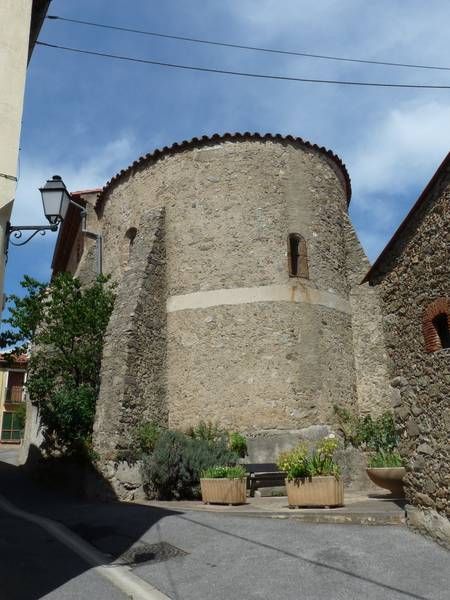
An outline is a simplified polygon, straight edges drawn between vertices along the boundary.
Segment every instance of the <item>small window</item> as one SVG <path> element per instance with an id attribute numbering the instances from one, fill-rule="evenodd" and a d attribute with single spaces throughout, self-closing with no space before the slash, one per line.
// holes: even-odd
<path id="1" fill-rule="evenodd" d="M 309 276 L 306 241 L 300 234 L 294 233 L 288 235 L 288 257 L 289 277 L 295 277 L 308 278 Z"/>
<path id="2" fill-rule="evenodd" d="M 442 313 L 435 317 L 432 321 L 434 327 L 438 335 L 442 348 L 450 348 L 450 332 L 449 327 L 448 314 Z"/>
<path id="3" fill-rule="evenodd" d="M 124 237 L 122 249 L 121 254 L 121 261 L 122 267 L 126 267 L 128 263 L 132 246 L 133 246 L 137 233 L 137 227 L 130 227 L 126 232 Z"/>
<path id="4" fill-rule="evenodd" d="M 439 350 L 450 348 L 450 331 L 449 327 L 450 321 L 450 298 L 443 297 L 437 299 L 426 308 L 423 318 L 423 331 L 425 342 L 425 347 L 428 352 L 435 352 Z"/>

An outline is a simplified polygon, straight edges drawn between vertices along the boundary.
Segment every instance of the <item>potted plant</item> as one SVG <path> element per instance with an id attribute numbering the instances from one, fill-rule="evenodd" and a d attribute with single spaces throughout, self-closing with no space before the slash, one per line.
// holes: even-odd
<path id="1" fill-rule="evenodd" d="M 331 507 L 342 506 L 344 491 L 339 466 L 334 462 L 333 457 L 335 451 L 338 447 L 338 442 L 332 433 L 328 438 L 322 439 L 311 454 L 305 444 L 300 444 L 291 451 L 281 454 L 277 463 L 280 470 L 285 471 L 287 475 L 286 483 L 289 507 L 303 507 L 326 506 Z"/>
<path id="2" fill-rule="evenodd" d="M 246 501 L 246 472 L 243 466 L 238 465 L 234 466 L 217 466 L 206 469 L 201 474 L 200 480 L 202 499 L 203 503 L 213 503 L 234 505 L 237 504 L 244 504 Z"/>
<path id="3" fill-rule="evenodd" d="M 347 409 L 335 406 L 334 409 L 339 421 L 339 429 L 344 439 L 344 445 L 359 448 L 368 453 L 367 467 L 366 471 L 369 478 L 377 485 L 392 492 L 393 496 L 403 497 L 403 478 L 406 472 L 403 465 L 403 461 L 398 452 L 399 435 L 395 423 L 394 415 L 391 411 L 387 411 L 375 418 L 370 415 L 358 416 Z"/>
<path id="4" fill-rule="evenodd" d="M 367 473 L 372 482 L 381 487 L 388 490 L 396 497 L 404 497 L 403 478 L 406 472 L 403 460 L 396 450 L 387 450 L 379 449 L 376 453 L 369 457 L 368 464 Z"/>

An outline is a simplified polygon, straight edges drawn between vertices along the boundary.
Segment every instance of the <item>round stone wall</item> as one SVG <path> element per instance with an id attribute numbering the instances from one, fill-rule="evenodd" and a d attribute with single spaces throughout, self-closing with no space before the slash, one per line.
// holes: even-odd
<path id="1" fill-rule="evenodd" d="M 165 353 L 166 392 L 170 426 L 183 428 L 202 420 L 217 420 L 227 427 L 253 432 L 269 429 L 295 429 L 330 421 L 333 403 L 349 405 L 356 401 L 351 322 L 345 261 L 344 224 L 347 218 L 347 198 L 345 179 L 337 164 L 322 151 L 282 140 L 242 140 L 203 144 L 149 162 L 124 176 L 103 195 L 100 219 L 104 244 L 104 270 L 120 282 L 125 269 L 133 267 L 127 263 L 130 243 L 139 239 L 139 224 L 146 210 L 165 207 L 166 297 L 159 300 L 167 305 L 167 331 Z M 297 233 L 306 241 L 308 278 L 288 276 L 288 235 Z"/>

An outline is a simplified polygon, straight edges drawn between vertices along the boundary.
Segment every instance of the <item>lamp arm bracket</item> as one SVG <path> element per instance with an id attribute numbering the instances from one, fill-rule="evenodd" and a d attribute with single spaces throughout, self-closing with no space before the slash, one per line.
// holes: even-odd
<path id="1" fill-rule="evenodd" d="M 16 246 L 23 246 L 38 234 L 45 235 L 47 231 L 57 231 L 58 224 L 50 225 L 13 226 L 8 222 L 6 226 L 6 230 L 4 252 L 7 261 L 8 253 L 8 248 L 9 244 Z M 15 242 L 11 240 L 12 235 L 16 239 L 21 239 L 24 231 L 28 231 L 33 232 L 24 240 L 19 242 Z"/>

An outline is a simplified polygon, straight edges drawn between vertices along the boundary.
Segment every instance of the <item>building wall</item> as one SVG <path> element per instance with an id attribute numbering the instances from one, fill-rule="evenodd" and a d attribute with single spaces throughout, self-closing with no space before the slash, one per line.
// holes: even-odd
<path id="1" fill-rule="evenodd" d="M 2 26 L 0 41 L 0 211 L 0 248 L 3 248 L 6 225 L 10 218 L 16 187 L 16 176 L 24 92 L 26 71 L 29 47 L 29 40 L 32 0 L 1 0 L 0 5 L 0 22 Z M 3 252 L 0 252 L 0 299 L 3 292 L 4 262 Z M 0 301 L 0 312 L 2 307 Z"/>
<path id="2" fill-rule="evenodd" d="M 387 365 L 387 356 L 383 331 L 381 300 L 377 289 L 361 283 L 368 271 L 370 264 L 362 248 L 351 224 L 348 219 L 345 229 L 345 234 L 347 253 L 347 280 L 350 287 L 349 301 L 351 307 L 352 329 L 352 337 L 356 380 L 358 411 L 362 414 L 378 415 L 392 408 L 392 388 L 388 385 L 389 377 Z"/>
<path id="3" fill-rule="evenodd" d="M 355 249 L 347 240 L 349 225 L 344 178 L 336 165 L 323 154 L 295 143 L 251 140 L 207 144 L 164 157 L 122 179 L 106 195 L 100 217 L 104 246 L 104 271 L 120 282 L 133 267 L 133 252 L 129 256 L 130 230 L 135 227 L 138 241 L 140 224 L 147 210 L 165 208 L 164 240 L 166 268 L 166 293 L 158 300 L 167 304 L 167 329 L 165 365 L 169 425 L 184 428 L 203 419 L 220 420 L 223 425 L 255 434 L 267 429 L 293 430 L 333 420 L 333 403 L 357 407 L 350 292 L 355 283 L 346 273 Z M 306 238 L 310 279 L 289 278 L 287 262 L 287 234 L 296 232 Z M 105 396 L 105 402 L 113 402 L 112 396 Z M 361 248 L 355 260 L 361 261 Z M 139 351 L 146 354 L 145 344 Z"/>
<path id="4" fill-rule="evenodd" d="M 415 518 L 416 524 L 431 531 L 436 537 L 443 536 L 445 531 L 450 544 L 450 526 L 447 519 L 450 515 L 450 449 L 448 433 L 450 429 L 450 349 L 427 353 L 422 328 L 423 317 L 428 306 L 437 298 L 450 297 L 449 223 L 450 209 L 450 162 L 430 192 L 431 196 L 409 220 L 404 232 L 372 278 L 372 284 L 376 285 L 383 299 L 384 326 L 390 362 L 391 383 L 396 390 L 395 411 L 402 432 L 401 453 L 407 460 L 406 492 L 409 502 L 420 509 Z"/>
<path id="5" fill-rule="evenodd" d="M 11 419 L 11 416 L 18 410 L 21 403 L 25 401 L 24 394 L 24 383 L 26 378 L 26 374 L 24 366 L 19 364 L 15 364 L 0 366 L 0 442 L 16 443 L 20 443 L 21 439 L 20 429 L 17 426 L 17 422 L 15 419 L 7 424 L 7 418 Z M 15 433 L 11 436 L 11 430 Z"/>
<path id="6" fill-rule="evenodd" d="M 100 457 L 103 468 L 115 460 L 121 451 L 129 448 L 133 429 L 143 421 L 156 421 L 168 426 L 168 412 L 166 388 L 166 314 L 164 301 L 166 293 L 164 231 L 164 209 L 146 211 L 140 227 L 140 231 L 130 252 L 130 263 L 119 283 L 114 307 L 105 336 L 101 369 L 101 384 L 94 426 L 94 447 Z"/>

